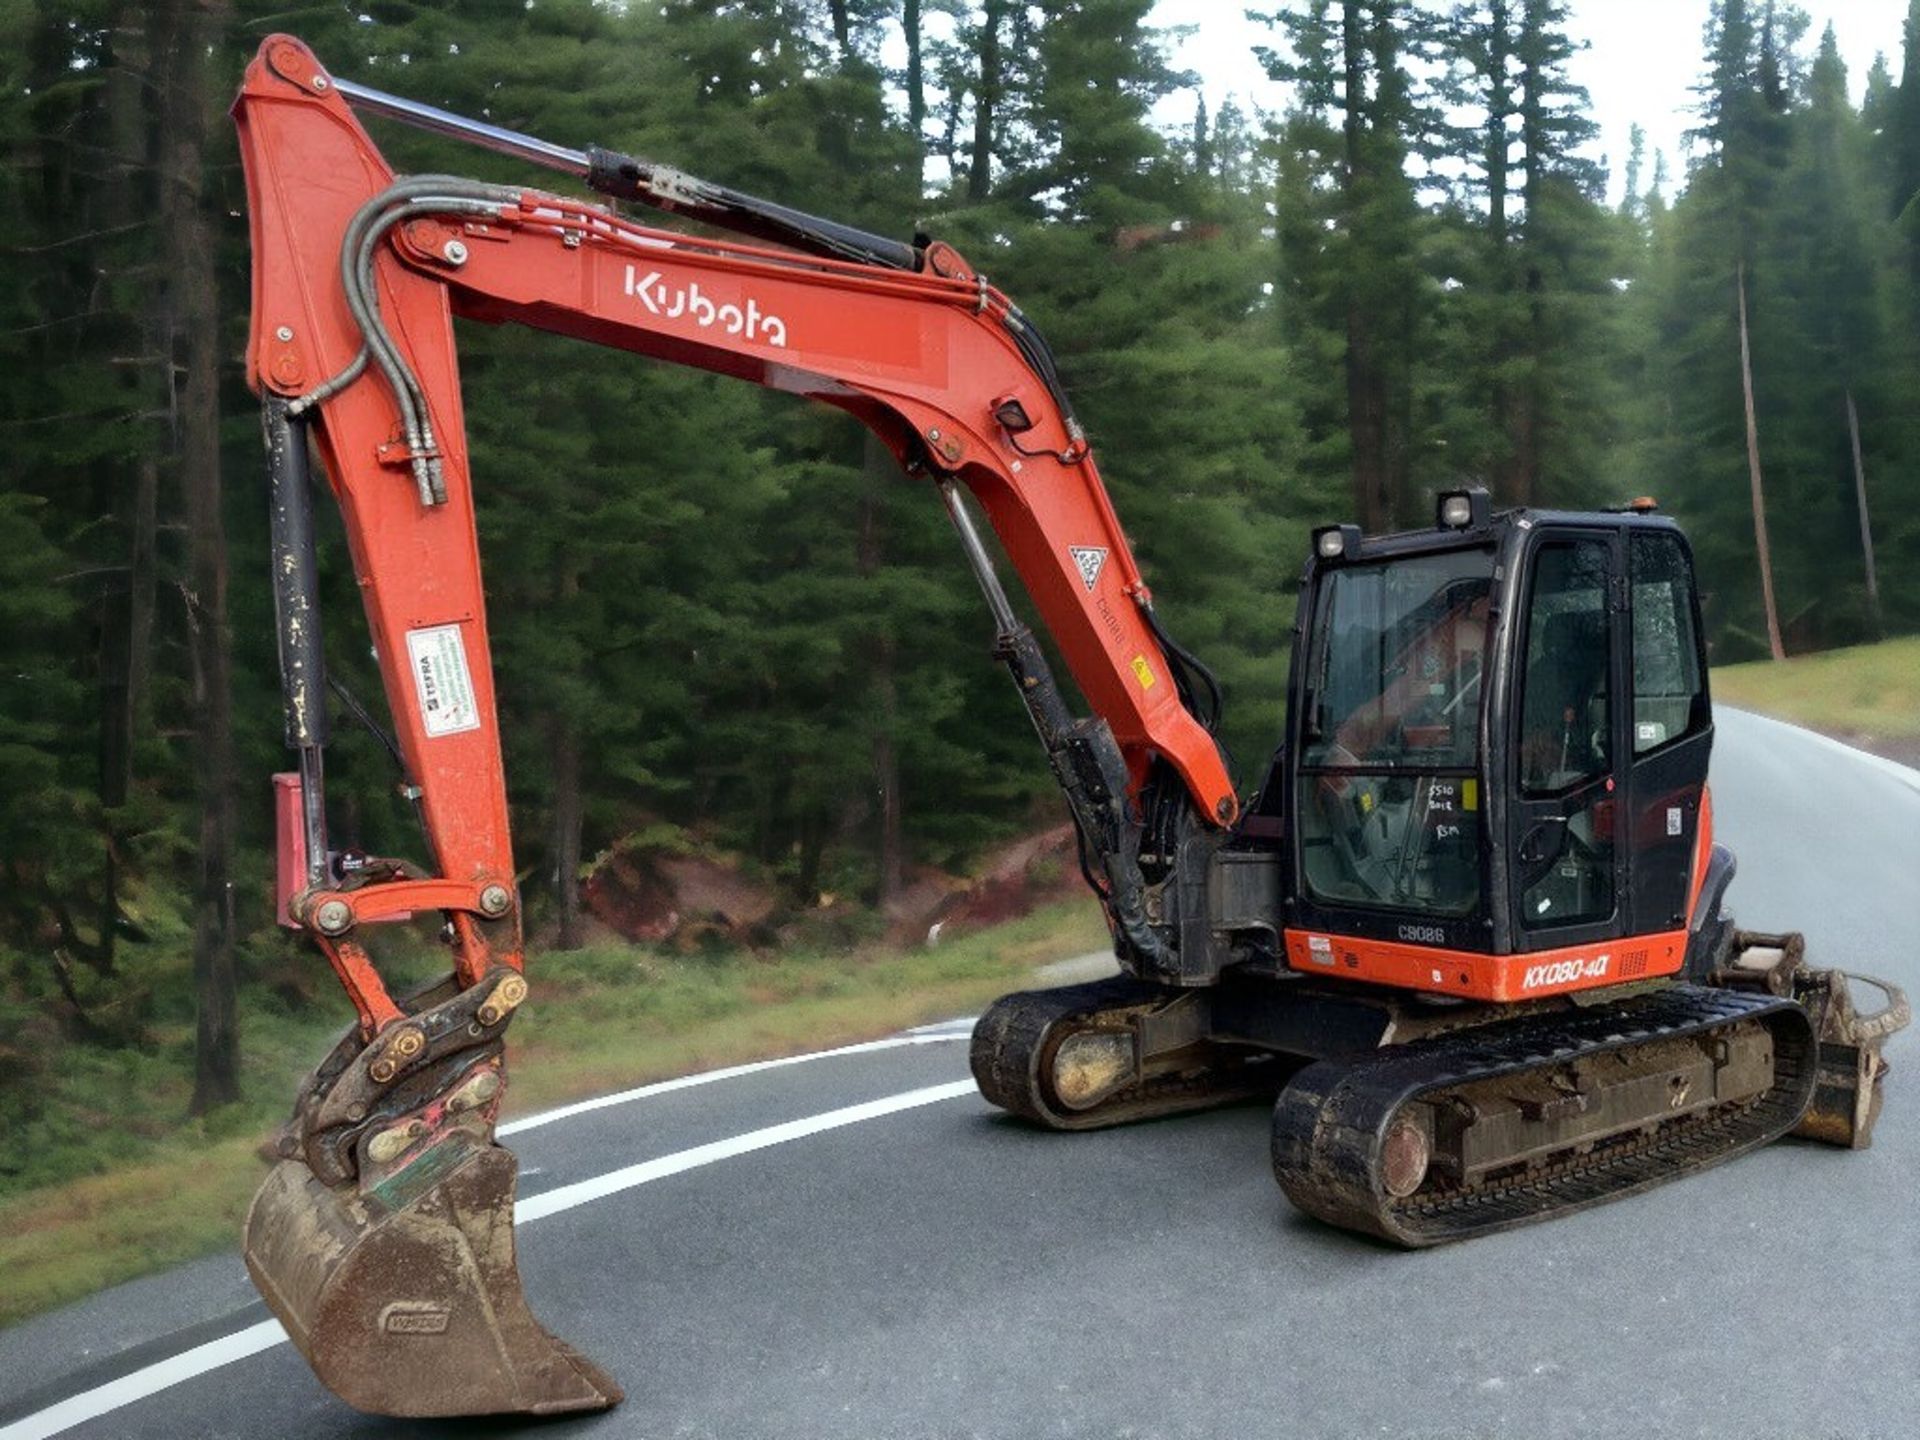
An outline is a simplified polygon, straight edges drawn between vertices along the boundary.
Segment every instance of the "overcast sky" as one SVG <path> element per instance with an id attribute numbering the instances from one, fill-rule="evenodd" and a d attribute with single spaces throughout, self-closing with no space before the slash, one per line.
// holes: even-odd
<path id="1" fill-rule="evenodd" d="M 1639 123 L 1648 133 L 1648 177 L 1653 149 L 1663 149 L 1676 180 L 1685 174 L 1683 133 L 1697 123 L 1689 111 L 1702 67 L 1708 0 L 1571 0 L 1573 34 L 1590 45 L 1576 60 L 1575 76 L 1588 88 L 1601 135 L 1594 149 L 1610 161 L 1614 198 L 1618 198 L 1630 125 Z M 1197 27 L 1175 52 L 1176 66 L 1199 73 L 1211 109 L 1229 94 L 1276 112 L 1284 106 L 1284 93 L 1265 76 L 1250 50 L 1255 43 L 1273 43 L 1269 28 L 1246 21 L 1247 0 L 1158 0 L 1155 23 Z M 1908 0 L 1798 0 L 1812 18 L 1811 42 L 1830 21 L 1847 66 L 1852 94 L 1858 102 L 1875 52 L 1885 52 L 1894 79 L 1899 79 L 1901 31 Z M 1191 93 L 1170 102 L 1170 122 L 1191 114 Z M 1251 9 L 1278 7 L 1254 0 Z"/>

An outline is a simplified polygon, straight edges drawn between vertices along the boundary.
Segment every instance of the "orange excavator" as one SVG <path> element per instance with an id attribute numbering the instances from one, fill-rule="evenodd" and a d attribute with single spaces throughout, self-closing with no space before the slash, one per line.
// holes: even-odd
<path id="1" fill-rule="evenodd" d="M 522 1293 L 513 1247 L 514 1159 L 493 1138 L 504 1091 L 503 1034 L 528 994 L 452 319 L 518 323 L 811 397 L 855 414 L 945 506 L 995 622 L 995 643 L 1058 778 L 1123 973 L 1112 980 L 1006 996 L 976 1024 L 970 1063 L 987 1100 L 1044 1128 L 1080 1130 L 1275 1094 L 1270 1158 L 1284 1194 L 1310 1215 L 1411 1248 L 1467 1237 L 1623 1196 L 1792 1134 L 1863 1147 L 1881 1104 L 1882 1042 L 1908 1018 L 1900 994 L 1863 1018 L 1841 973 L 1807 966 L 1799 937 L 1741 933 L 1721 911 L 1733 858 L 1714 842 L 1706 778 L 1713 728 L 1690 551 L 1679 529 L 1643 501 L 1616 512 L 1497 511 L 1479 489 L 1439 495 L 1431 528 L 1376 537 L 1342 524 L 1316 531 L 1293 626 L 1287 727 L 1264 779 L 1243 803 L 1213 734 L 1222 698 L 1208 670 L 1163 628 L 1039 331 L 950 245 L 876 236 L 604 148 L 575 151 L 333 78 L 299 40 L 275 35 L 260 47 L 234 108 L 248 184 L 253 264 L 249 381 L 263 400 L 286 734 L 299 768 L 276 782 L 282 922 L 313 937 L 352 999 L 358 1019 L 305 1082 L 246 1224 L 245 1261 L 262 1294 L 323 1381 L 358 1408 L 399 1416 L 596 1410 L 622 1398 L 616 1382 L 539 1326 Z M 342 513 L 401 760 L 431 843 L 426 865 L 331 845 L 324 801 L 327 689 L 311 503 L 310 446 Z M 538 189 L 390 172 L 356 110 L 462 138 L 703 228 L 646 227 L 608 205 Z M 381 921 L 443 915 L 450 973 L 418 994 L 390 993 L 367 949 Z M 985 514 L 1092 714 L 1076 717 L 1038 640 L 1009 601 L 972 508 Z"/>

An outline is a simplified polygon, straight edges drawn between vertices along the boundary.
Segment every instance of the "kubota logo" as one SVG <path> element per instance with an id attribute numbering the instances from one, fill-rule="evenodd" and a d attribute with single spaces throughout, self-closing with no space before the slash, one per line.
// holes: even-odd
<path id="1" fill-rule="evenodd" d="M 720 327 L 724 332 L 784 348 L 787 344 L 787 328 L 783 318 L 762 312 L 756 301 L 749 296 L 744 309 L 733 303 L 720 304 L 702 292 L 697 280 L 685 287 L 669 285 L 656 270 L 637 278 L 634 265 L 625 266 L 624 294 L 639 299 L 652 315 L 670 319 L 686 318 L 702 328 Z"/>

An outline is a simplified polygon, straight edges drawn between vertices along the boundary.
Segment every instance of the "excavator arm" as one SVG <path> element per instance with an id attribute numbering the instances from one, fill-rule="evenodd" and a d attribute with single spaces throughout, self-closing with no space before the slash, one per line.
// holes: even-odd
<path id="1" fill-rule="evenodd" d="M 257 1282 L 325 1381 L 363 1409 L 406 1414 L 590 1408 L 617 1400 L 618 1388 L 537 1326 L 521 1297 L 511 1253 L 512 1161 L 491 1139 L 504 1081 L 501 1034 L 527 990 L 452 318 L 521 324 L 819 399 L 854 414 L 944 499 L 994 616 L 997 642 L 1062 784 L 1123 960 L 1138 974 L 1181 979 L 1180 875 L 1160 859 L 1150 887 L 1142 851 L 1212 853 L 1239 810 L 1221 752 L 1207 727 L 1219 704 L 1206 671 L 1167 638 L 1042 338 L 1009 300 L 945 244 L 902 245 L 602 149 L 578 153 L 334 80 L 302 43 L 279 35 L 262 45 L 235 105 L 248 191 L 254 269 L 248 379 L 263 401 L 272 498 L 273 567 L 288 739 L 301 761 L 279 787 L 283 919 L 315 938 L 353 1000 L 359 1022 L 309 1080 L 279 1146 L 283 1159 L 249 1216 L 248 1258 Z M 323 801 L 327 693 L 310 503 L 309 440 L 341 511 L 401 756 L 431 844 L 429 869 L 333 852 Z M 594 188 L 779 246 L 642 226 L 604 206 L 538 190 L 442 176 L 396 178 L 357 119 L 355 104 L 575 174 Z M 450 979 L 416 997 L 391 995 L 361 940 L 371 924 L 424 912 L 445 915 L 454 955 Z M 1095 715 L 1074 718 L 1037 640 L 1009 603 L 959 488 L 984 512 Z"/>

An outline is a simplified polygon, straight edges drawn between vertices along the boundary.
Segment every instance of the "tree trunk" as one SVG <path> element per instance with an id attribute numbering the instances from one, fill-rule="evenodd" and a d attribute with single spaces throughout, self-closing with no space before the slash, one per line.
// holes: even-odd
<path id="1" fill-rule="evenodd" d="M 1881 632 L 1882 624 L 1875 558 L 1857 411 L 1853 390 L 1850 386 L 1845 393 L 1856 501 L 1864 563 L 1866 590 L 1871 621 L 1876 636 Z"/>
<path id="2" fill-rule="evenodd" d="M 1489 289 L 1494 299 L 1490 340 L 1493 371 L 1490 400 L 1493 437 L 1504 452 L 1495 455 L 1492 478 L 1495 491 L 1502 500 L 1512 499 L 1515 487 L 1512 386 L 1506 372 L 1513 353 L 1512 325 L 1508 313 L 1512 287 L 1513 264 L 1509 249 L 1508 209 L 1511 161 L 1508 123 L 1512 110 L 1511 81 L 1508 72 L 1511 49 L 1510 14 L 1506 0 L 1491 0 L 1487 30 L 1488 111 L 1484 161 L 1487 176 Z"/>
<path id="3" fill-rule="evenodd" d="M 1511 84 L 1507 69 L 1511 50 L 1507 0 L 1491 0 L 1487 31 L 1488 111 L 1485 151 L 1489 205 L 1489 236 L 1500 258 L 1496 263 L 1504 268 L 1504 250 L 1507 240 L 1507 206 L 1509 185 L 1510 151 L 1507 124 L 1511 111 Z"/>
<path id="4" fill-rule="evenodd" d="M 197 1018 L 192 1109 L 195 1114 L 239 1098 L 235 962 L 235 905 L 230 872 L 235 821 L 230 639 L 227 616 L 227 563 L 222 512 L 218 392 L 220 345 L 215 236 L 203 203 L 204 165 L 209 126 L 207 57 L 225 7 L 164 3 L 153 6 L 153 49 L 160 100 L 160 229 L 166 266 L 168 327 L 175 374 L 173 449 L 183 499 L 189 548 L 187 608 L 193 683 L 193 753 L 200 814 L 193 948 Z"/>
<path id="5" fill-rule="evenodd" d="M 1507 62 L 1513 58 L 1513 23 L 1505 0 L 1491 0 L 1486 23 L 1486 249 L 1488 253 L 1488 290 L 1494 299 L 1489 338 L 1493 371 L 1490 401 L 1494 423 L 1494 442 L 1500 449 L 1494 458 L 1494 492 L 1504 500 L 1515 499 L 1517 480 L 1515 462 L 1513 381 L 1506 377 L 1516 344 L 1509 307 L 1513 298 L 1513 260 L 1506 208 L 1513 181 L 1513 149 L 1506 122 L 1513 113 L 1513 82 L 1507 73 Z"/>
<path id="6" fill-rule="evenodd" d="M 126 590 L 110 600 L 103 615 L 101 694 L 102 705 L 100 799 L 106 813 L 103 829 L 104 847 L 96 955 L 86 957 L 102 975 L 112 974 L 119 921 L 120 819 L 113 813 L 126 804 L 131 788 L 135 739 L 144 731 L 157 579 L 158 464 L 150 454 L 136 461 L 131 513 L 128 518 Z"/>
<path id="7" fill-rule="evenodd" d="M 991 188 L 995 112 L 1001 88 L 1001 28 L 1004 0 L 986 0 L 982 17 L 974 111 L 974 129 L 968 178 L 968 197 L 975 201 L 987 198 Z"/>
<path id="8" fill-rule="evenodd" d="M 135 739 L 143 730 L 156 585 L 158 462 L 150 451 L 133 462 L 131 508 L 124 521 L 125 587 L 110 590 L 102 611 L 99 692 L 101 705 L 99 794 L 103 812 L 101 881 L 97 911 L 98 946 L 74 951 L 105 976 L 113 973 L 120 908 L 118 901 L 122 839 L 118 812 L 130 795 Z M 112 63 L 104 78 L 112 151 L 102 217 L 109 229 L 133 225 L 144 219 L 140 209 L 143 175 L 151 164 L 151 119 L 144 99 L 153 60 L 147 52 L 146 26 L 137 6 L 129 5 L 115 20 Z M 142 325 L 148 353 L 166 355 L 166 337 L 157 335 L 157 307 L 148 303 Z M 105 502 L 109 511 L 119 511 L 128 487 L 126 470 L 117 464 L 107 478 L 114 494 Z M 128 382 L 142 388 L 129 405 L 150 406 L 153 375 L 143 367 L 131 370 Z"/>
<path id="9" fill-rule="evenodd" d="M 582 738 L 576 717 L 564 703 L 554 707 L 549 717 L 549 740 L 552 756 L 552 856 L 560 948 L 570 950 L 580 945 L 580 877 L 584 812 L 582 777 Z M 579 570 L 572 564 L 563 565 L 554 578 L 555 604 L 563 614 L 577 605 L 581 587 Z"/>
<path id="10" fill-rule="evenodd" d="M 1350 267 L 1344 278 L 1347 343 L 1344 361 L 1348 396 L 1352 488 L 1362 527 L 1371 533 L 1387 529 L 1392 506 L 1386 454 L 1387 400 L 1385 377 L 1378 357 L 1375 318 L 1362 299 L 1359 278 Z M 1357 196 L 1370 182 L 1366 127 L 1366 20 L 1359 0 L 1342 0 L 1344 83 L 1344 218 L 1350 244 L 1356 241 L 1360 220 Z"/>
<path id="11" fill-rule="evenodd" d="M 583 815 L 580 742 L 576 725 L 565 715 L 555 715 L 552 721 L 550 737 L 553 772 L 552 837 L 555 895 L 558 923 L 557 946 L 563 950 L 573 950 L 580 945 L 580 885 Z"/>
<path id="12" fill-rule="evenodd" d="M 915 202 L 922 198 L 924 187 L 925 126 L 927 115 L 921 18 L 921 0 L 903 0 L 902 23 L 907 55 L 905 79 L 909 122 L 915 145 Z"/>
<path id="13" fill-rule="evenodd" d="M 1750 476 L 1751 501 L 1766 623 L 1771 656 L 1777 661 L 1786 659 L 1780 631 L 1773 585 L 1757 432 L 1744 275 L 1745 267 L 1742 260 L 1737 267 L 1740 350 L 1745 416 L 1746 443 Z"/>
<path id="14" fill-rule="evenodd" d="M 1545 197 L 1545 81 L 1540 60 L 1542 15 L 1539 0 L 1524 0 L 1520 52 L 1523 57 L 1520 100 L 1521 138 L 1525 169 L 1523 196 L 1525 211 L 1521 243 L 1526 303 L 1526 367 L 1514 408 L 1512 427 L 1512 501 L 1525 507 L 1536 503 L 1539 479 L 1542 396 L 1540 379 L 1543 356 L 1547 348 L 1538 226 Z"/>
<path id="15" fill-rule="evenodd" d="M 905 857 L 903 800 L 895 734 L 899 723 L 893 636 L 882 631 L 875 639 L 871 657 L 874 704 L 870 749 L 875 805 L 873 837 L 876 872 L 874 904 L 884 912 L 904 890 Z M 885 541 L 883 522 L 884 488 L 899 479 L 898 463 L 877 436 L 867 433 L 863 454 L 865 489 L 861 502 L 858 568 L 863 578 L 876 574 L 884 561 Z"/>
<path id="16" fill-rule="evenodd" d="M 829 6 L 832 26 L 836 42 L 843 60 L 852 58 L 851 30 L 848 9 L 847 0 L 830 0 Z"/>

